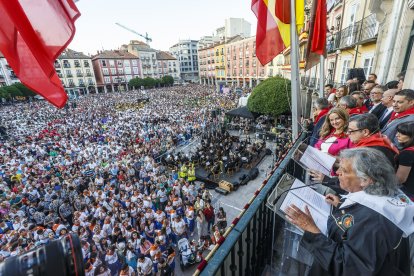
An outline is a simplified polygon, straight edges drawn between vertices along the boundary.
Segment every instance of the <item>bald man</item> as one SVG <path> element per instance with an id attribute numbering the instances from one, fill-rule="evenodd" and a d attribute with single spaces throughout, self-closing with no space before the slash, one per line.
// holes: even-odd
<path id="1" fill-rule="evenodd" d="M 399 90 L 399 89 L 394 88 L 396 89 L 389 89 L 385 91 L 384 92 L 382 96 L 381 102 L 386 108 L 382 114 L 379 118 L 379 124 L 381 129 L 383 129 L 385 125 L 386 125 L 390 118 L 393 110 L 393 99 L 395 95 Z"/>

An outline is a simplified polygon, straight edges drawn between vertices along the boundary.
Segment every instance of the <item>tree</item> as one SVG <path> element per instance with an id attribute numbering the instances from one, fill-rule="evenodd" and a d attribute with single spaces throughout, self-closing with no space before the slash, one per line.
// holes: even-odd
<path id="1" fill-rule="evenodd" d="M 9 99 L 10 99 L 10 95 L 9 94 L 4 88 L 5 87 L 0 87 L 0 98 Z"/>
<path id="2" fill-rule="evenodd" d="M 3 87 L 3 89 L 12 97 L 23 96 L 22 92 L 17 88 L 13 85 L 10 86 Z"/>
<path id="3" fill-rule="evenodd" d="M 150 77 L 147 77 L 143 79 L 143 81 L 145 88 L 151 88 L 155 87 L 156 83 L 156 80 Z"/>
<path id="4" fill-rule="evenodd" d="M 17 88 L 22 94 L 23 96 L 30 97 L 36 96 L 37 94 L 23 84 L 21 83 L 16 83 L 11 86 L 13 86 Z"/>
<path id="5" fill-rule="evenodd" d="M 144 85 L 143 80 L 143 79 L 137 77 L 132 79 L 128 82 L 129 87 L 134 87 L 135 89 L 139 89 Z"/>
<path id="6" fill-rule="evenodd" d="M 171 76 L 167 75 L 167 76 L 162 77 L 162 82 L 164 86 L 172 86 L 174 83 L 174 78 Z"/>
<path id="7" fill-rule="evenodd" d="M 290 111 L 289 103 L 291 95 L 291 85 L 290 80 L 285 79 L 280 77 L 273 77 L 267 79 L 254 88 L 253 91 L 248 100 L 247 106 L 250 111 L 258 113 L 263 114 L 271 115 L 275 117 L 284 113 Z"/>

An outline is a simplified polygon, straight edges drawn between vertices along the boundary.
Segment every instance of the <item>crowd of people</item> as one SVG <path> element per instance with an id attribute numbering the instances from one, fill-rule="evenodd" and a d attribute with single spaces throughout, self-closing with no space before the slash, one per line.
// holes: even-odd
<path id="1" fill-rule="evenodd" d="M 89 95 L 77 100 L 66 108 L 59 110 L 44 102 L 18 103 L 0 108 L 0 115 L 9 139 L 0 142 L 0 261 L 46 244 L 68 233 L 76 233 L 81 240 L 86 275 L 151 275 L 158 272 L 162 275 L 171 275 L 175 267 L 176 244 L 182 237 L 188 238 L 200 253 L 219 237 L 226 226 L 226 214 L 222 208 L 216 209 L 212 206 L 210 193 L 201 185 L 196 184 L 188 175 L 180 175 L 177 171 L 171 170 L 160 161 L 178 147 L 203 132 L 223 117 L 211 117 L 211 110 L 216 109 L 226 110 L 233 107 L 237 101 L 236 94 L 216 94 L 211 89 L 196 85 L 189 85 L 185 87 L 170 87 L 151 90 L 145 93 L 137 91 L 118 93 Z"/>
<path id="2" fill-rule="evenodd" d="M 337 158 L 329 176 L 313 170 L 309 171 L 310 178 L 314 181 L 327 185 L 325 199 L 333 208 L 327 222 L 328 232 L 324 233 L 318 228 L 309 211 L 293 205 L 285 210 L 289 220 L 305 232 L 300 244 L 313 255 L 314 259 L 309 275 L 410 275 L 411 266 L 414 262 L 414 168 L 414 90 L 403 88 L 404 76 L 400 75 L 398 80 L 383 85 L 379 84 L 375 74 L 370 74 L 367 81 L 362 82 L 356 79 L 349 80 L 347 84 L 336 88 L 331 85 L 325 85 L 325 97 L 316 100 L 314 116 L 309 122 L 311 135 L 309 143 L 319 150 Z"/>

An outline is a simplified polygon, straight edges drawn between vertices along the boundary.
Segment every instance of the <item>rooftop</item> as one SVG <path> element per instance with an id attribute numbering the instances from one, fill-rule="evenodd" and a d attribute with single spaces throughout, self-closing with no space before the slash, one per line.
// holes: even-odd
<path id="1" fill-rule="evenodd" d="M 62 52 L 58 58 L 59 59 L 90 59 L 91 57 L 87 55 L 83 54 L 85 53 L 75 51 L 71 49 L 67 48 Z"/>
<path id="2" fill-rule="evenodd" d="M 98 51 L 98 54 L 92 57 L 93 60 L 100 59 L 138 59 L 138 57 L 126 51 L 118 50 L 106 50 L 102 51 Z"/>
<path id="3" fill-rule="evenodd" d="M 160 51 L 158 52 L 157 52 L 156 56 L 157 60 L 176 60 L 176 58 L 169 53 L 168 52 Z"/>

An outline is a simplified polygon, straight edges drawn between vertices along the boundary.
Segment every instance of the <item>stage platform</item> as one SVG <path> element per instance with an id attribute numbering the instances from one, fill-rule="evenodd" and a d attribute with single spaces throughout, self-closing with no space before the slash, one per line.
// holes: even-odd
<path id="1" fill-rule="evenodd" d="M 224 173 L 220 174 L 215 180 L 212 174 L 208 177 L 211 171 L 207 171 L 202 167 L 195 167 L 195 173 L 197 181 L 203 182 L 208 189 L 215 189 L 218 185 L 221 180 L 224 180 L 231 183 L 235 186 L 235 189 L 237 189 L 241 182 L 240 178 L 244 175 L 248 175 L 251 170 L 257 167 L 257 166 L 262 160 L 266 156 L 267 148 L 259 154 L 257 158 L 252 161 L 248 169 L 245 165 L 236 172 L 231 175 Z"/>

